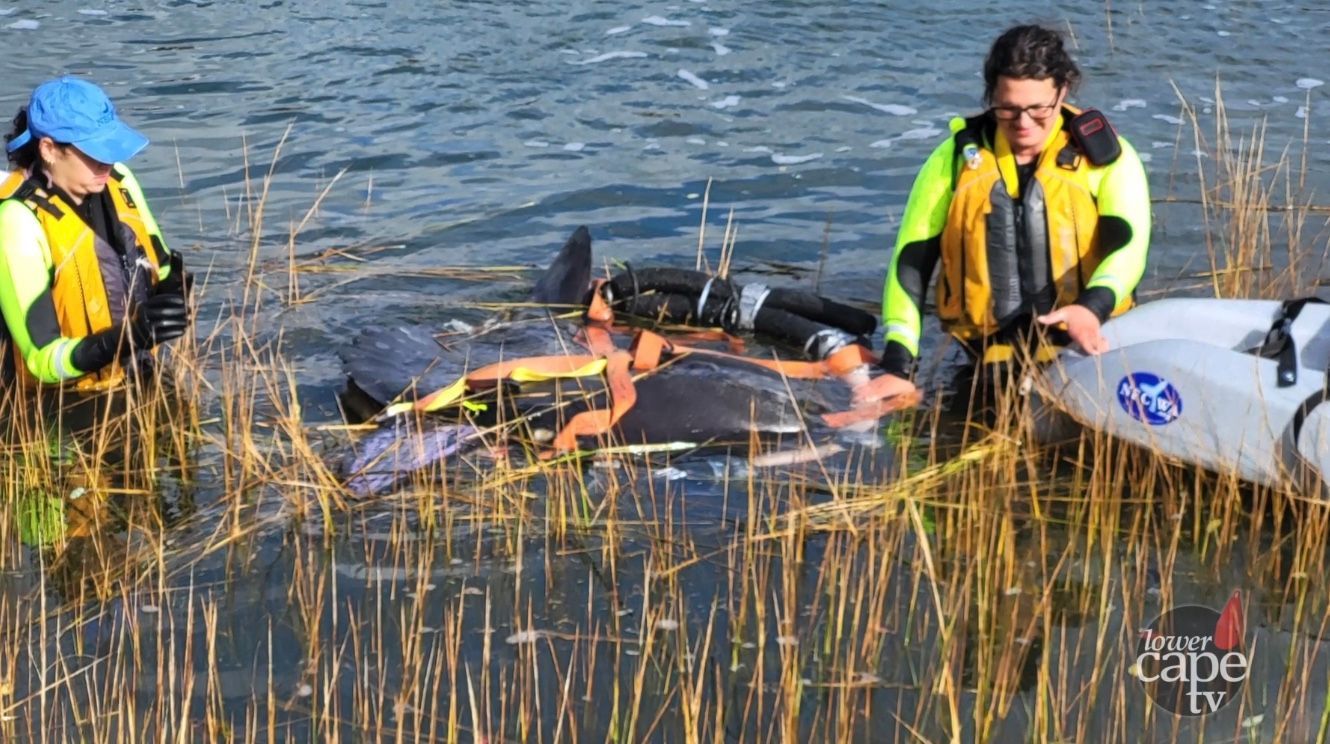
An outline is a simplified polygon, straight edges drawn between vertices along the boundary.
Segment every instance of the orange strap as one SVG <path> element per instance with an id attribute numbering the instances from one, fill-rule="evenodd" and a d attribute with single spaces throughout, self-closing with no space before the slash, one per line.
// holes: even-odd
<path id="1" fill-rule="evenodd" d="M 743 339 L 721 330 L 698 330 L 685 333 L 671 334 L 670 338 L 677 341 L 714 342 L 725 342 L 731 354 L 742 355 L 747 347 Z"/>
<path id="2" fill-rule="evenodd" d="M 652 371 L 659 365 L 661 358 L 664 353 L 673 351 L 673 346 L 665 337 L 651 331 L 643 330 L 637 334 L 629 348 L 632 355 L 632 369 L 639 372 Z"/>
<path id="3" fill-rule="evenodd" d="M 588 324 L 583 327 L 579 334 L 578 340 L 594 355 L 607 358 L 617 349 L 613 339 L 612 332 L 608 326 L 597 324 Z"/>
<path id="4" fill-rule="evenodd" d="M 725 358 L 765 368 L 793 379 L 823 379 L 829 377 L 840 377 L 861 365 L 876 362 L 875 358 L 870 351 L 858 344 L 851 344 L 835 352 L 825 360 L 815 362 L 791 360 L 782 360 L 745 357 L 713 350 L 675 345 L 674 349 L 675 353 L 695 353 Z"/>
<path id="5" fill-rule="evenodd" d="M 832 374 L 839 377 L 844 375 L 863 365 L 877 363 L 878 359 L 870 350 L 860 344 L 854 343 L 841 348 L 831 354 L 825 361 Z"/>
<path id="6" fill-rule="evenodd" d="M 602 289 L 607 280 L 603 279 L 593 281 L 593 289 L 591 299 L 586 314 L 586 318 L 594 323 L 609 324 L 613 322 L 614 312 L 603 296 Z"/>
<path id="7" fill-rule="evenodd" d="M 657 368 L 664 354 L 698 353 L 727 358 L 758 366 L 795 379 L 819 379 L 842 376 L 862 365 L 876 361 L 870 351 L 857 344 L 851 344 L 837 351 L 825 360 L 816 362 L 751 358 L 742 356 L 743 342 L 727 333 L 701 331 L 684 337 L 702 341 L 725 340 L 731 349 L 729 353 L 675 344 L 660 334 L 642 329 L 635 334 L 629 351 L 617 350 L 612 336 L 614 312 L 605 300 L 601 290 L 606 280 L 597 280 L 579 340 L 594 356 L 569 357 L 578 361 L 570 367 L 576 369 L 596 358 L 606 358 L 608 362 L 605 374 L 611 397 L 611 408 L 586 410 L 573 417 L 557 434 L 550 449 L 540 454 L 541 459 L 549 459 L 557 453 L 576 450 L 578 436 L 601 435 L 607 433 L 636 402 L 636 392 L 632 377 L 633 371 L 648 372 Z M 862 417 L 870 414 L 867 410 L 827 415 L 836 420 L 851 415 Z M 476 373 L 475 380 L 490 379 L 479 375 L 490 368 L 483 368 Z M 500 379 L 505 375 L 494 373 L 493 379 Z M 879 407 L 892 401 L 882 401 Z"/>
<path id="8" fill-rule="evenodd" d="M 574 451 L 577 446 L 576 437 L 606 434 L 636 402 L 636 393 L 631 374 L 632 355 L 625 351 L 615 351 L 609 356 L 606 376 L 611 397 L 611 408 L 587 410 L 577 414 L 559 431 L 552 444 L 552 449 L 541 453 L 540 459 L 549 459 L 559 452 Z"/>

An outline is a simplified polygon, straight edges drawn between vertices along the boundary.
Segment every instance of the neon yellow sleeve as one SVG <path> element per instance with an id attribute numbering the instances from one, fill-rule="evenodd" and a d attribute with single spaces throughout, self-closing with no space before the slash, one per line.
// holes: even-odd
<path id="1" fill-rule="evenodd" d="M 884 287 L 883 312 L 886 342 L 896 341 L 904 346 L 912 355 L 917 356 L 922 323 L 921 312 L 929 280 L 938 258 L 938 241 L 944 229 L 953 195 L 954 151 L 954 137 L 949 136 L 933 152 L 922 167 L 913 184 L 897 237 Z"/>
<path id="2" fill-rule="evenodd" d="M 28 371 L 41 382 L 53 383 L 78 377 L 84 374 L 73 366 L 72 356 L 79 339 L 71 339 L 60 336 L 58 326 L 50 329 L 56 318 L 49 279 L 52 269 L 51 255 L 45 234 L 29 208 L 21 202 L 10 200 L 0 203 L 0 309 L 12 340 L 17 347 Z M 33 338 L 34 330 L 43 337 Z"/>
<path id="3" fill-rule="evenodd" d="M 1095 190 L 1101 221 L 1107 218 L 1116 218 L 1126 225 L 1125 244 L 1105 246 L 1109 251 L 1105 259 L 1098 265 L 1086 288 L 1103 287 L 1113 290 L 1118 303 L 1134 291 L 1145 272 L 1151 226 L 1151 208 L 1146 174 L 1137 152 L 1124 138 L 1118 137 L 1123 151 L 1117 161 L 1098 171 L 1099 183 Z"/>

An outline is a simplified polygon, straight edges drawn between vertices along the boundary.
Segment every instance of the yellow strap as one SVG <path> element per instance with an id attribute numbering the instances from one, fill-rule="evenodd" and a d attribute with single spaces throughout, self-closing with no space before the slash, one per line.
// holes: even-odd
<path id="1" fill-rule="evenodd" d="M 385 409 L 384 416 L 394 416 L 414 410 L 427 412 L 437 410 L 454 402 L 466 393 L 467 385 L 467 379 L 463 377 L 443 388 L 415 401 L 404 401 L 392 404 Z"/>
<path id="2" fill-rule="evenodd" d="M 547 381 L 553 379 L 558 379 L 588 377 L 600 375 L 606 368 L 607 362 L 605 358 L 598 358 L 574 370 L 553 372 L 525 367 L 519 367 L 510 372 L 509 379 L 521 383 Z"/>
<path id="3" fill-rule="evenodd" d="M 1010 344 L 1000 343 L 991 343 L 985 349 L 983 356 L 982 363 L 985 364 L 1003 363 L 1011 361 L 1014 356 L 1014 349 Z"/>
<path id="4" fill-rule="evenodd" d="M 992 343 L 987 346 L 984 352 L 982 364 L 1004 363 L 1011 361 L 1015 355 L 1015 347 L 1005 343 Z M 1033 355 L 1035 363 L 1044 364 L 1055 360 L 1061 351 L 1061 347 L 1051 344 L 1041 343 L 1034 350 Z"/>
<path id="5" fill-rule="evenodd" d="M 414 401 L 403 401 L 392 404 L 385 408 L 383 415 L 389 417 L 412 411 L 427 412 L 434 412 L 459 401 L 469 390 L 469 377 L 462 377 L 447 386 Z M 607 361 L 600 357 L 572 370 L 552 370 L 521 366 L 515 367 L 508 372 L 507 378 L 519 383 L 539 382 L 555 379 L 588 377 L 600 375 L 606 369 Z"/>
<path id="6" fill-rule="evenodd" d="M 1018 199 L 1020 195 L 1019 190 L 1019 181 L 1015 159 L 1008 141 L 999 125 L 996 135 L 995 154 L 999 170 L 1009 195 L 1014 199 Z"/>
<path id="7" fill-rule="evenodd" d="M 1051 344 L 1047 344 L 1041 343 L 1036 350 L 1035 355 L 1035 362 L 1042 364 L 1049 363 L 1055 360 L 1061 352 L 1062 347 Z"/>

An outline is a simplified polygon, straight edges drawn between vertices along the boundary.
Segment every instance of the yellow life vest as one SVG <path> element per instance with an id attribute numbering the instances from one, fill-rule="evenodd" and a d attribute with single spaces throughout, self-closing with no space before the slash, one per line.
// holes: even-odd
<path id="1" fill-rule="evenodd" d="M 61 333 L 66 338 L 81 338 L 110 328 L 124 318 L 112 316 L 117 305 L 123 308 L 128 298 L 112 298 L 108 293 L 102 270 L 124 273 L 121 266 L 104 267 L 97 253 L 100 239 L 73 207 L 57 194 L 48 192 L 23 172 L 13 172 L 0 183 L 0 200 L 19 199 L 32 210 L 47 238 L 53 269 L 51 292 Z M 165 258 L 161 249 L 150 233 L 139 207 L 123 182 L 124 174 L 117 166 L 112 172 L 106 187 L 121 225 L 132 233 L 136 246 L 125 245 L 128 259 L 136 265 L 141 259 L 151 264 L 151 270 L 138 272 L 155 285 Z M 124 380 L 124 370 L 114 361 L 101 370 L 81 377 L 72 383 L 74 389 L 84 392 L 106 389 Z M 25 370 L 21 358 L 16 366 Z M 24 372 L 20 377 L 31 377 Z"/>
<path id="2" fill-rule="evenodd" d="M 1009 259 L 1007 268 L 1016 267 L 1021 239 L 1013 223 L 997 237 L 989 236 L 990 219 L 997 210 L 999 220 L 1014 212 L 1013 204 L 1020 195 L 1015 159 L 1003 134 L 998 129 L 991 147 L 975 136 L 969 143 L 975 147 L 964 153 L 957 142 L 958 173 L 940 246 L 942 273 L 937 284 L 937 313 L 949 332 L 963 339 L 982 338 L 1000 330 L 996 308 L 1018 306 L 1021 302 L 1019 282 L 1010 275 L 995 277 L 990 257 L 995 255 Z M 1027 189 L 1042 192 L 1042 211 L 1033 204 L 1026 203 L 1026 221 L 1043 220 L 1034 226 L 1044 237 L 1045 246 L 1029 245 L 1030 251 L 1048 251 L 1037 257 L 1049 268 L 1057 308 L 1075 301 L 1104 257 L 1098 234 L 1099 213 L 1095 194 L 1091 191 L 1089 173 L 1094 167 L 1075 146 L 1065 126 L 1054 130 L 1041 154 Z M 1117 315 L 1132 307 L 1132 297 L 1121 298 L 1112 315 Z M 1064 106 L 1064 121 L 1078 113 L 1073 107 Z M 989 245 L 994 239 L 1005 243 Z"/>

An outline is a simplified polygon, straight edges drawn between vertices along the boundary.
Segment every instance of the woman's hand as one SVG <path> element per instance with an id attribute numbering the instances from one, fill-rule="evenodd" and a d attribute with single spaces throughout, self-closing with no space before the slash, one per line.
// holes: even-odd
<path id="1" fill-rule="evenodd" d="M 1036 320 L 1045 325 L 1065 324 L 1066 330 L 1072 341 L 1088 354 L 1097 355 L 1109 350 L 1109 344 L 1102 334 L 1100 320 L 1094 312 L 1083 306 L 1072 304 L 1044 315 L 1038 316 Z"/>

